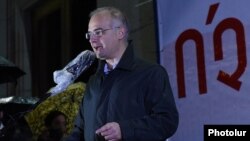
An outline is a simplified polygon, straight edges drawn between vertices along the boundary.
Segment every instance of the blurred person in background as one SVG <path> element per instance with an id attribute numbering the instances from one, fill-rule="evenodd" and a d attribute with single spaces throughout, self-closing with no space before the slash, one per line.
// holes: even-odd
<path id="1" fill-rule="evenodd" d="M 56 111 L 51 111 L 46 117 L 44 121 L 46 128 L 39 136 L 37 140 L 38 141 L 61 141 L 65 138 L 64 137 L 66 134 L 67 116 L 62 112 L 58 111 L 54 110 Z"/>

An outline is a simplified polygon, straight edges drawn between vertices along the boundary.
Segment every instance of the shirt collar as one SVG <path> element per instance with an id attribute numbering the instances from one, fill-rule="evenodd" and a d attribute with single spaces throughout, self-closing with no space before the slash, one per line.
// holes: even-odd
<path id="1" fill-rule="evenodd" d="M 104 73 L 107 74 L 114 69 L 115 69 L 115 66 L 116 68 L 118 61 L 117 63 L 113 65 L 111 69 L 109 68 L 107 63 L 105 63 L 104 68 Z"/>

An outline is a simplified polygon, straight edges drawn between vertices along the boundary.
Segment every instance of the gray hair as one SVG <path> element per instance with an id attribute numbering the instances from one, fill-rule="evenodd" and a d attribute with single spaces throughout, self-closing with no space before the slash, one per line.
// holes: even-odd
<path id="1" fill-rule="evenodd" d="M 120 10 L 116 8 L 112 7 L 100 7 L 102 8 L 98 8 L 90 13 L 90 18 L 95 15 L 99 13 L 104 12 L 104 11 L 109 13 L 113 19 L 115 19 L 121 22 L 126 29 L 127 34 L 126 37 L 128 40 L 129 30 L 130 30 L 129 27 L 129 23 L 125 14 Z"/>

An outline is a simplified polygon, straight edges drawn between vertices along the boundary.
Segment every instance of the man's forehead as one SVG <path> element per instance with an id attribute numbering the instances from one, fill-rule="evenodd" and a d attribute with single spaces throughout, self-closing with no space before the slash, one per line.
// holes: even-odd
<path id="1" fill-rule="evenodd" d="M 107 28 L 111 26 L 112 24 L 112 19 L 110 18 L 96 17 L 92 17 L 90 20 L 88 27 L 89 32 L 90 31 L 101 28 Z"/>

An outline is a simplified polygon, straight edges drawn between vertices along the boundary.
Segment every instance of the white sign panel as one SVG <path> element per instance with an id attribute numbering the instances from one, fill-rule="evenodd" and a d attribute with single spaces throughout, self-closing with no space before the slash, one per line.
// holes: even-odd
<path id="1" fill-rule="evenodd" d="M 168 72 L 178 108 L 180 116 L 180 120 L 179 127 L 176 133 L 170 140 L 173 141 L 203 141 L 203 127 L 207 124 L 250 124 L 250 68 L 249 64 L 250 60 L 250 4 L 250 0 L 209 0 L 205 1 L 197 0 L 157 0 L 156 3 L 158 23 L 158 30 L 160 53 L 160 63 L 165 67 Z"/>

